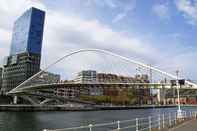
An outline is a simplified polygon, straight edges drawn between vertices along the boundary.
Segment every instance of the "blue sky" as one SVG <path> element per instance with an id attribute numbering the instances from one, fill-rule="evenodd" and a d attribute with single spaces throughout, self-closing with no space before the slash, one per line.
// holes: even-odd
<path id="1" fill-rule="evenodd" d="M 8 55 L 10 46 L 12 29 L 14 20 L 24 12 L 29 7 L 34 6 L 45 10 L 47 14 L 46 17 L 44 37 L 42 55 L 43 53 L 42 64 L 44 66 L 67 53 L 77 49 L 86 48 L 93 48 L 106 49 L 121 55 L 141 61 L 155 66 L 167 71 L 167 72 L 174 73 L 176 69 L 180 70 L 183 76 L 193 79 L 197 79 L 196 61 L 197 55 L 197 36 L 197 0 L 72 0 L 41 0 L 1 0 L 0 5 L 0 35 L 2 36 L 0 39 L 0 60 L 4 56 Z M 68 66 L 72 70 L 78 67 Z M 58 52 L 55 55 L 51 52 Z M 47 59 L 49 55 L 51 59 Z"/>

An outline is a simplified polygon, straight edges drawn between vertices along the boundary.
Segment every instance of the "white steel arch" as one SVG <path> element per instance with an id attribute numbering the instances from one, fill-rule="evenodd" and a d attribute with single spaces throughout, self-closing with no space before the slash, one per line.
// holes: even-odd
<path id="1" fill-rule="evenodd" d="M 35 77 L 37 76 L 48 69 L 64 59 L 65 59 L 75 54 L 77 54 L 83 52 L 98 52 L 110 55 L 116 57 L 117 57 L 127 62 L 138 65 L 139 66 L 141 66 L 155 71 L 161 74 L 169 77 L 173 79 L 177 79 L 177 76 L 174 75 L 161 70 L 152 66 L 145 64 L 144 63 L 129 59 L 129 58 L 122 56 L 106 50 L 100 49 L 81 49 L 76 51 L 75 51 L 68 54 L 59 59 L 53 63 L 49 65 L 45 68 L 28 79 L 19 85 L 15 88 L 8 92 L 7 94 L 11 94 L 17 92 L 17 90 L 22 89 L 21 87 L 20 89 L 21 86 L 25 84 L 31 80 Z M 193 88 L 197 88 L 197 84 L 194 83 L 186 80 L 186 84 L 193 86 Z"/>

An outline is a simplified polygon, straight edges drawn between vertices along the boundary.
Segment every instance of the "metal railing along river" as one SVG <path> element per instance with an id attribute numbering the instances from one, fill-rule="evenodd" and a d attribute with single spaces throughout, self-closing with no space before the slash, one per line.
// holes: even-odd
<path id="1" fill-rule="evenodd" d="M 42 131 L 156 131 L 164 129 L 168 129 L 173 127 L 179 123 L 189 119 L 195 118 L 197 113 L 192 111 L 186 111 L 184 112 L 183 113 L 183 117 L 178 119 L 177 116 L 177 112 L 172 112 L 151 116 L 141 118 L 137 118 L 129 120 L 116 121 L 108 123 L 96 124 L 91 124 L 84 126 L 75 127 L 60 129 L 45 129 Z"/>

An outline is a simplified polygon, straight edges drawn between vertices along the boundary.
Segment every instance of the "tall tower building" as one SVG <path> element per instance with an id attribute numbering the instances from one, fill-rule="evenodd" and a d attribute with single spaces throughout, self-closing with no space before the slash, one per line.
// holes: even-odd
<path id="1" fill-rule="evenodd" d="M 0 90 L 1 90 L 2 87 L 2 76 L 3 68 L 0 67 Z M 1 95 L 1 91 L 0 92 L 0 96 Z"/>
<path id="2" fill-rule="evenodd" d="M 42 46 L 43 32 L 44 26 L 45 12 L 36 8 L 32 7 L 24 13 L 15 21 L 13 30 L 11 46 L 10 54 L 6 59 L 4 63 L 3 78 L 3 82 L 2 91 L 5 93 L 10 90 L 14 88 L 27 79 L 39 71 L 40 69 L 41 52 Z"/>

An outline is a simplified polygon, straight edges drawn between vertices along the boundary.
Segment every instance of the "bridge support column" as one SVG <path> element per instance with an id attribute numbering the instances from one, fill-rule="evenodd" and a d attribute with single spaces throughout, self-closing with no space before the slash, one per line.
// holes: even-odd
<path id="1" fill-rule="evenodd" d="M 13 101 L 14 104 L 17 104 L 18 97 L 16 96 L 14 96 Z"/>
<path id="2" fill-rule="evenodd" d="M 163 89 L 162 94 L 163 92 L 163 103 L 165 106 L 167 102 L 166 99 L 166 89 Z"/>
<path id="3" fill-rule="evenodd" d="M 158 90 L 157 97 L 159 104 L 163 103 L 161 104 L 166 105 L 166 90 L 163 88 L 159 89 Z"/>
<path id="4" fill-rule="evenodd" d="M 161 102 L 161 95 L 160 97 L 161 93 L 160 95 L 160 89 L 157 89 L 157 100 L 159 105 Z"/>

